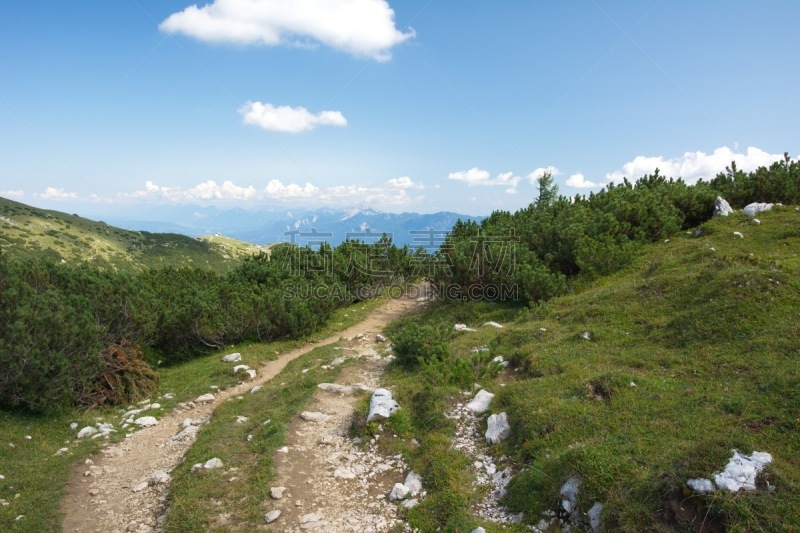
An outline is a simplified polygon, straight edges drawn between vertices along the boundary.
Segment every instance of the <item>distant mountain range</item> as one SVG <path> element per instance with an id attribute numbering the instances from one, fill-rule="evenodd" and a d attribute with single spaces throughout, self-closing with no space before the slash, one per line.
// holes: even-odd
<path id="1" fill-rule="evenodd" d="M 253 209 L 189 206 L 159 206 L 143 212 L 137 219 L 110 218 L 105 221 L 121 228 L 144 231 L 178 233 L 193 237 L 211 234 L 218 234 L 260 245 L 282 242 L 293 242 L 302 245 L 325 241 L 334 246 L 348 239 L 357 239 L 371 243 L 386 232 L 397 245 L 436 247 L 459 219 L 479 221 L 486 217 L 477 217 L 448 212 L 441 212 L 430 214 L 406 213 L 386 213 L 361 205 L 346 209 L 323 208 L 319 209 L 285 210 L 274 208 L 261 208 Z"/>

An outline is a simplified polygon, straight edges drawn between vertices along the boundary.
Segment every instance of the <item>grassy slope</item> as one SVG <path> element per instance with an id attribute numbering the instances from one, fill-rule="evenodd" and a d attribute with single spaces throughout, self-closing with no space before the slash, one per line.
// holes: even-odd
<path id="1" fill-rule="evenodd" d="M 498 395 L 493 404 L 493 412 L 507 411 L 513 430 L 512 439 L 495 448 L 498 456 L 506 454 L 525 470 L 511 485 L 506 503 L 535 525 L 542 511 L 557 507 L 560 485 L 572 474 L 582 479 L 580 506 L 584 513 L 596 499 L 606 505 L 603 517 L 607 530 L 640 531 L 697 531 L 703 522 L 708 530 L 770 531 L 800 529 L 800 379 L 800 329 L 797 312 L 800 307 L 800 214 L 789 207 L 761 214 L 758 227 L 740 215 L 708 221 L 699 237 L 685 235 L 651 246 L 627 270 L 597 281 L 538 308 L 522 312 L 509 324 L 511 310 L 485 304 L 434 307 L 424 321 L 466 322 L 473 327 L 492 319 L 506 323 L 506 329 L 483 328 L 457 337 L 452 343 L 457 353 L 466 354 L 471 346 L 489 344 L 494 352 L 512 360 L 519 371 L 504 373 L 496 383 L 483 383 Z M 461 475 L 441 459 L 440 426 L 416 422 L 422 444 L 417 464 L 436 472 L 442 491 L 432 490 L 431 502 L 419 508 L 417 523 L 428 523 L 436 512 L 438 524 L 478 524 L 466 511 L 467 490 L 447 484 Z M 684 487 L 687 478 L 708 477 L 725 466 L 734 448 L 748 454 L 755 450 L 770 452 L 775 460 L 762 477 L 777 487 L 775 491 L 694 496 Z M 457 390 L 425 390 L 414 377 L 395 369 L 390 375 L 403 398 L 457 401 Z M 442 514 L 443 500 L 461 505 Z M 592 341 L 581 339 L 583 331 L 591 332 Z"/>
<path id="2" fill-rule="evenodd" d="M 0 499 L 9 502 L 8 506 L 0 505 L 0 531 L 39 532 L 51 532 L 60 531 L 59 505 L 72 463 L 83 459 L 96 451 L 99 441 L 79 441 L 74 438 L 77 432 L 69 429 L 70 422 L 77 422 L 80 428 L 102 421 L 117 423 L 120 415 L 113 409 L 88 411 L 66 410 L 39 415 L 12 410 L 0 409 L 0 474 L 6 477 L 0 481 Z M 157 399 L 166 411 L 179 402 L 194 398 L 210 390 L 211 384 L 224 388 L 238 382 L 230 373 L 230 366 L 220 363 L 221 354 L 215 353 L 193 359 L 182 364 L 160 369 L 160 389 L 158 396 L 171 391 L 175 396 L 172 400 Z M 321 340 L 364 319 L 380 302 L 374 301 L 361 303 L 338 310 L 323 329 L 305 339 L 270 343 L 258 343 L 226 347 L 226 353 L 240 351 L 249 364 L 271 360 L 306 343 Z M 54 456 L 55 451 L 63 447 L 70 449 L 68 454 Z M 254 399 L 264 400 L 264 396 L 254 394 Z M 24 518 L 16 523 L 15 518 L 23 514 Z"/>
<path id="3" fill-rule="evenodd" d="M 206 268 L 222 273 L 229 271 L 239 263 L 240 259 L 257 251 L 252 245 L 231 239 L 217 242 L 219 238 L 199 240 L 176 234 L 164 234 L 124 230 L 99 222 L 60 212 L 40 209 L 0 197 L 0 249 L 12 255 L 23 256 L 46 257 L 54 261 L 88 261 L 96 266 L 127 271 L 135 271 L 150 267 L 175 266 L 188 266 Z"/>

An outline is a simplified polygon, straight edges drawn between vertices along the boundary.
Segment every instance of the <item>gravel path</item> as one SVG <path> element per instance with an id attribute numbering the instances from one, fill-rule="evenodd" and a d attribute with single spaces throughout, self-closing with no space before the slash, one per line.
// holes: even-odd
<path id="1" fill-rule="evenodd" d="M 184 419 L 193 419 L 196 423 L 210 416 L 215 407 L 230 397 L 244 393 L 255 385 L 261 384 L 278 375 L 290 361 L 318 347 L 339 341 L 343 337 L 355 337 L 360 333 L 380 331 L 387 324 L 421 303 L 411 300 L 392 300 L 387 301 L 374 311 L 362 322 L 321 341 L 297 349 L 261 366 L 255 379 L 216 393 L 213 402 L 181 404 L 161 418 L 158 424 L 133 433 L 123 441 L 108 446 L 86 462 L 74 465 L 61 506 L 63 517 L 62 527 L 64 532 L 118 532 L 131 531 L 150 532 L 158 529 L 159 518 L 165 514 L 164 504 L 169 483 L 152 483 L 153 474 L 158 471 L 169 473 L 178 464 L 193 441 L 191 437 L 178 440 L 173 438 L 183 430 Z"/>

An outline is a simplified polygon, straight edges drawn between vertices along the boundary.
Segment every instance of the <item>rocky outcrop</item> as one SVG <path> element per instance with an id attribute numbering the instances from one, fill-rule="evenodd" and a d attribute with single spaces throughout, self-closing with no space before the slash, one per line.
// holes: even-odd
<path id="1" fill-rule="evenodd" d="M 719 196 L 717 196 L 715 200 L 715 208 L 714 206 L 713 216 L 727 216 L 734 212 L 730 205 L 726 200 Z"/>

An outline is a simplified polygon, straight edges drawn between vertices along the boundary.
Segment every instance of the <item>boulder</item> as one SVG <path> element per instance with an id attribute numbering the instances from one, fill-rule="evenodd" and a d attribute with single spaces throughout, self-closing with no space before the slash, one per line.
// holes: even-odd
<path id="1" fill-rule="evenodd" d="M 386 342 L 388 340 L 387 339 L 384 335 L 380 334 L 376 334 L 375 337 L 375 342 L 380 343 Z"/>
<path id="2" fill-rule="evenodd" d="M 601 516 L 603 507 L 600 502 L 595 502 L 593 506 L 592 506 L 587 513 L 590 528 L 593 533 L 597 533 L 600 529 L 601 523 Z"/>
<path id="3" fill-rule="evenodd" d="M 236 362 L 241 361 L 241 354 L 239 353 L 232 353 L 225 356 L 220 359 L 224 362 Z"/>
<path id="4" fill-rule="evenodd" d="M 195 401 L 199 403 L 205 403 L 212 402 L 216 399 L 215 398 L 213 394 L 208 393 L 202 395 L 198 397 Z"/>
<path id="5" fill-rule="evenodd" d="M 485 390 L 481 389 L 470 402 L 466 404 L 466 409 L 476 414 L 482 413 L 488 410 L 491 401 L 495 395 Z"/>
<path id="6" fill-rule="evenodd" d="M 275 500 L 279 500 L 283 498 L 284 496 L 284 492 L 286 491 L 286 487 L 280 486 L 276 487 L 271 487 L 270 490 L 270 497 Z"/>
<path id="7" fill-rule="evenodd" d="M 580 485 L 580 481 L 574 477 L 570 477 L 562 486 L 560 490 L 560 494 L 562 497 L 562 508 L 567 514 L 571 514 L 576 508 L 577 501 Z"/>
<path id="8" fill-rule="evenodd" d="M 730 205 L 726 200 L 719 196 L 717 196 L 715 200 L 715 208 L 714 206 L 713 216 L 727 216 L 734 212 Z"/>
<path id="9" fill-rule="evenodd" d="M 688 479 L 687 484 L 695 493 L 702 494 L 712 493 L 715 489 L 713 484 L 710 479 L 704 478 Z"/>
<path id="10" fill-rule="evenodd" d="M 275 521 L 279 518 L 281 514 L 281 510 L 274 510 L 267 513 L 266 512 L 265 519 L 266 523 L 271 523 Z"/>
<path id="11" fill-rule="evenodd" d="M 370 407 L 367 419 L 367 422 L 376 421 L 381 421 L 386 419 L 394 412 L 400 408 L 389 390 L 380 388 L 374 391 L 370 403 Z"/>
<path id="12" fill-rule="evenodd" d="M 749 204 L 743 208 L 743 212 L 747 215 L 752 217 L 759 213 L 771 210 L 775 204 L 769 203 L 761 203 L 755 202 L 750 204 Z"/>
<path id="13" fill-rule="evenodd" d="M 732 456 L 722 473 L 714 473 L 714 482 L 719 488 L 727 490 L 731 492 L 737 492 L 742 489 L 747 490 L 755 490 L 756 486 L 755 481 L 757 476 L 764 468 L 768 464 L 772 461 L 772 457 L 769 453 L 761 452 L 754 452 L 749 456 L 739 454 L 735 449 Z"/>
<path id="14" fill-rule="evenodd" d="M 243 365 L 238 365 L 234 366 L 232 371 L 234 373 L 232 374 L 236 374 L 240 371 L 246 371 L 250 370 L 250 367 L 242 364 Z"/>
<path id="15" fill-rule="evenodd" d="M 150 485 L 168 484 L 171 478 L 169 474 L 163 471 L 157 471 L 152 474 L 150 481 Z"/>
<path id="16" fill-rule="evenodd" d="M 497 444 L 510 436 L 511 428 L 508 422 L 506 413 L 504 412 L 499 414 L 494 414 L 489 417 L 487 423 L 487 429 L 485 435 L 487 443 L 492 444 Z"/>

